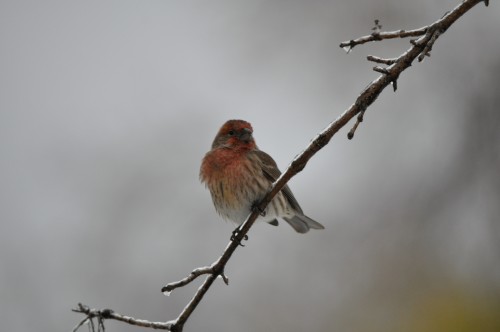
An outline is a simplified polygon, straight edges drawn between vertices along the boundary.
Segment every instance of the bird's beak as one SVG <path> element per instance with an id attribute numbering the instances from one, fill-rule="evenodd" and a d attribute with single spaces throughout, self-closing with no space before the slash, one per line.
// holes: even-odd
<path id="1" fill-rule="evenodd" d="M 249 142 L 252 140 L 252 131 L 250 129 L 246 128 L 244 128 L 240 134 L 239 136 L 240 140 L 241 140 L 248 143 Z"/>

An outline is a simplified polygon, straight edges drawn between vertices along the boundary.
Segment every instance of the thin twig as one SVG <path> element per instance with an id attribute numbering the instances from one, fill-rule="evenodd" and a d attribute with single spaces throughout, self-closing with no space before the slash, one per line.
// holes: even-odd
<path id="1" fill-rule="evenodd" d="M 100 310 L 96 309 L 92 309 L 89 307 L 80 303 L 79 303 L 77 308 L 72 310 L 72 311 L 85 314 L 87 316 L 72 330 L 75 332 L 83 325 L 89 321 L 92 326 L 92 331 L 96 330 L 94 325 L 93 327 L 93 318 L 98 318 L 98 324 L 104 328 L 104 323 L 103 323 L 105 319 L 112 319 L 124 322 L 132 325 L 150 328 L 168 330 L 172 331 L 173 321 L 165 322 L 153 322 L 141 319 L 137 319 L 129 316 L 122 315 L 110 309 L 104 309 Z"/>
<path id="2" fill-rule="evenodd" d="M 179 287 L 185 286 L 194 280 L 198 277 L 205 274 L 212 274 L 213 272 L 213 267 L 211 266 L 206 266 L 208 267 L 204 267 L 198 268 L 192 271 L 188 276 L 183 279 L 179 280 L 180 281 L 170 283 L 164 286 L 161 290 L 165 295 L 170 295 L 170 292 Z"/>
<path id="3" fill-rule="evenodd" d="M 375 32 L 369 35 L 363 36 L 359 38 L 347 41 L 340 43 L 339 47 L 346 49 L 351 49 L 358 45 L 364 44 L 370 42 L 378 41 L 388 39 L 400 38 L 415 37 L 421 36 L 425 34 L 427 27 L 411 30 L 403 30 L 384 32 Z"/>
<path id="4" fill-rule="evenodd" d="M 368 61 L 372 61 L 372 62 L 384 64 L 389 65 L 394 64 L 397 60 L 397 58 L 383 58 L 371 55 L 368 55 L 367 58 Z"/>
<path id="5" fill-rule="evenodd" d="M 214 267 L 217 262 L 209 266 L 198 268 L 194 270 L 186 277 L 178 281 L 170 283 L 164 286 L 161 290 L 164 294 L 168 296 L 175 289 L 187 285 L 198 277 L 205 274 L 216 274 Z M 223 271 L 220 271 L 218 276 L 222 278 L 225 284 L 228 285 L 229 281 L 228 277 L 225 275 Z"/>
<path id="6" fill-rule="evenodd" d="M 349 132 L 347 136 L 350 141 L 354 136 L 356 130 L 360 123 L 363 122 L 364 118 L 364 115 L 365 111 L 361 111 L 358 115 L 357 119 L 355 123 Z"/>
<path id="7" fill-rule="evenodd" d="M 373 70 L 380 73 L 387 75 L 391 74 L 390 73 L 388 70 L 388 69 L 377 66 L 373 67 Z"/>

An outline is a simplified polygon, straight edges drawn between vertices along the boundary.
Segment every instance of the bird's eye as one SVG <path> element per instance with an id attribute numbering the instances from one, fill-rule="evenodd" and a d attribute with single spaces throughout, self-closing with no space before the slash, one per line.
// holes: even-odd
<path id="1" fill-rule="evenodd" d="M 234 136 L 235 132 L 232 130 L 231 130 L 228 132 L 229 136 Z"/>

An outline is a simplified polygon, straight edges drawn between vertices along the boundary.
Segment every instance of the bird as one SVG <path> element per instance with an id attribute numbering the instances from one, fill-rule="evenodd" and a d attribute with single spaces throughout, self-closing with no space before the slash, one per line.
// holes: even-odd
<path id="1" fill-rule="evenodd" d="M 216 210 L 222 218 L 231 221 L 237 225 L 235 232 L 269 190 L 273 182 L 277 180 L 281 173 L 274 159 L 268 154 L 258 148 L 253 137 L 253 128 L 249 122 L 242 120 L 228 120 L 221 127 L 215 137 L 210 149 L 203 158 L 200 169 L 200 180 L 209 190 Z M 324 229 L 323 225 L 305 215 L 289 187 L 286 184 L 259 215 L 256 221 L 262 221 L 278 227 L 278 218 L 284 219 L 297 233 L 305 233 L 312 229 Z"/>

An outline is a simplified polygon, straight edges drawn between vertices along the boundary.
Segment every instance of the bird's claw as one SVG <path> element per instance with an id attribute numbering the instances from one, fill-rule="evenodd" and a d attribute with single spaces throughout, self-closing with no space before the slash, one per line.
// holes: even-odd
<path id="1" fill-rule="evenodd" d="M 241 241 L 240 241 L 236 239 L 239 233 L 239 227 L 237 227 L 232 233 L 230 240 L 233 241 L 237 241 L 240 246 L 244 247 L 245 245 L 242 244 Z M 248 241 L 248 235 L 245 234 L 242 240 L 246 241 L 247 239 Z"/>
<path id="2" fill-rule="evenodd" d="M 266 211 L 260 208 L 258 204 L 258 202 L 255 202 L 252 207 L 252 210 L 257 210 L 259 212 L 260 216 L 265 217 L 266 215 Z"/>

